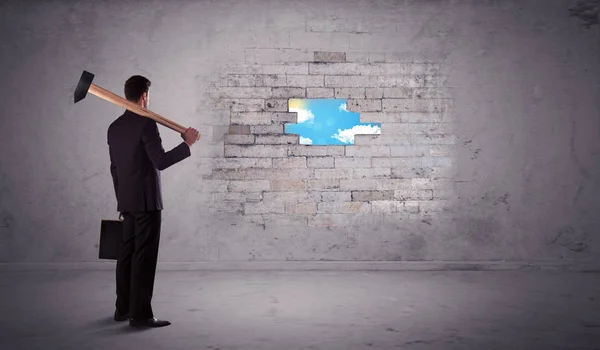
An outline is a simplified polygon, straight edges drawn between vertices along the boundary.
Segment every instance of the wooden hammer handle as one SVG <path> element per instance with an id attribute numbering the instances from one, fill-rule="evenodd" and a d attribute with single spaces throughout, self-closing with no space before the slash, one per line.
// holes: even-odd
<path id="1" fill-rule="evenodd" d="M 147 117 L 154 120 L 162 125 L 182 134 L 188 129 L 183 126 L 140 106 L 117 95 L 94 84 L 91 84 L 88 91 L 89 92 L 99 97 L 115 104 L 140 115 Z M 200 136 L 199 134 L 196 140 L 199 140 Z"/>

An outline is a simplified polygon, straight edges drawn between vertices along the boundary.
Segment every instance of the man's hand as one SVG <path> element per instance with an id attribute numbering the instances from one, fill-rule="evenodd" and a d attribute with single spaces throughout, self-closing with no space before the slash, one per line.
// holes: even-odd
<path id="1" fill-rule="evenodd" d="M 181 134 L 181 136 L 184 140 L 187 145 L 191 147 L 197 140 L 198 138 L 199 133 L 197 129 L 189 127 L 185 132 L 186 133 Z"/>

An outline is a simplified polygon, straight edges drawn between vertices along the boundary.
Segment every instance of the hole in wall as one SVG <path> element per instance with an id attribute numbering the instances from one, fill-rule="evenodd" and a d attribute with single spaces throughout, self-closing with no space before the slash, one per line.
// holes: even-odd
<path id="1" fill-rule="evenodd" d="M 290 99 L 288 102 L 288 112 L 296 112 L 298 116 L 297 123 L 293 124 L 285 124 L 284 131 L 287 134 L 296 134 L 300 136 L 300 144 L 309 145 L 353 145 L 355 142 L 355 135 L 360 134 L 381 134 L 381 123 L 360 123 L 360 113 L 348 111 L 346 99 Z"/>

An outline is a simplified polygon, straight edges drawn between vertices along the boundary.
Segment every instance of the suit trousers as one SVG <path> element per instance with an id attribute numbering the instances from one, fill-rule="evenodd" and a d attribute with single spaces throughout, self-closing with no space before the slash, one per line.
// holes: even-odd
<path id="1" fill-rule="evenodd" d="M 129 318 L 142 320 L 154 317 L 151 305 L 157 263 L 161 226 L 161 210 L 142 212 L 123 212 L 123 234 L 116 269 L 116 308 L 122 315 L 129 314 Z"/>

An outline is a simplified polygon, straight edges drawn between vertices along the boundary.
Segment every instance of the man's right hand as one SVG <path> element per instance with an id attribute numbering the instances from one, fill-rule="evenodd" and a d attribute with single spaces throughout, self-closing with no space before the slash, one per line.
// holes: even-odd
<path id="1" fill-rule="evenodd" d="M 198 138 L 199 133 L 197 129 L 189 127 L 181 136 L 184 140 L 187 145 L 191 147 L 197 140 Z"/>

